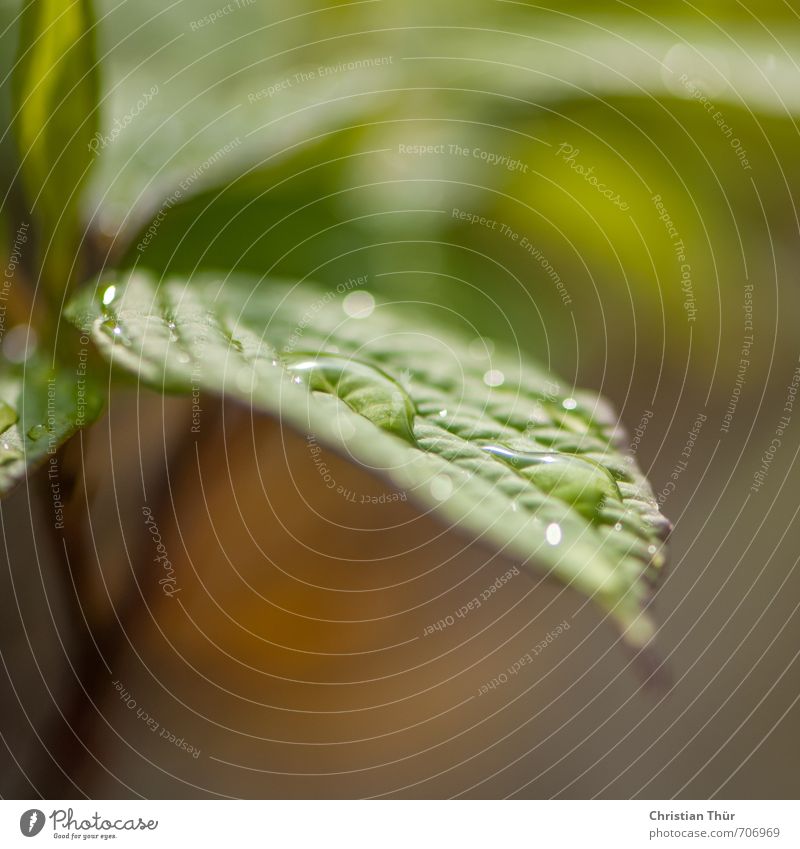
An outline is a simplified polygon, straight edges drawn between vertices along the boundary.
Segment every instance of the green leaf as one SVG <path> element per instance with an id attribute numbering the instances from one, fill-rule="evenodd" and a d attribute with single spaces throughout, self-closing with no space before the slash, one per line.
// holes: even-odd
<path id="1" fill-rule="evenodd" d="M 693 105 L 705 125 L 709 115 L 680 78 L 712 84 L 714 102 L 727 112 L 737 107 L 764 115 L 792 116 L 800 113 L 800 72 L 792 58 L 800 47 L 798 20 L 788 9 L 781 23 L 782 51 L 775 51 L 771 34 L 739 19 L 724 24 L 699 12 L 690 20 L 684 8 L 667 27 L 664 20 L 595 5 L 587 18 L 523 3 L 455 5 L 460 26 L 419 26 L 431 4 L 403 4 L 404 25 L 375 28 L 371 4 L 341 6 L 326 15 L 326 38 L 314 43 L 313 66 L 372 56 L 393 57 L 392 64 L 314 78 L 297 86 L 295 76 L 309 70 L 307 18 L 294 18 L 295 31 L 286 31 L 293 17 L 288 10 L 281 26 L 257 27 L 251 14 L 238 14 L 179 39 L 194 15 L 181 4 L 167 5 L 152 1 L 114 5 L 103 24 L 128 35 L 114 57 L 109 109 L 124 114 L 157 81 L 159 92 L 142 119 L 137 119 L 102 156 L 92 192 L 108 231 L 130 221 L 130 207 L 141 198 L 161 199 L 153 189 L 155 179 L 171 188 L 237 136 L 242 148 L 202 183 L 221 186 L 260 161 L 271 168 L 275 156 L 316 139 L 333 128 L 360 125 L 386 136 L 394 120 L 399 143 L 417 142 L 419 117 L 427 115 L 468 121 L 455 133 L 452 123 L 443 132 L 446 141 L 463 143 L 467 126 L 470 137 L 495 126 L 507 128 L 495 144 L 505 152 L 511 128 L 528 132 L 529 121 L 560 112 L 565 101 L 597 104 L 617 98 L 622 113 L 635 100 L 660 124 L 659 136 L 677 132 L 668 106 L 676 101 Z M 291 87 L 263 97 L 266 84 L 292 82 Z M 767 55 L 770 71 L 753 73 Z M 269 79 L 265 81 L 265 57 L 269 56 Z M 437 17 L 448 18 L 437 3 Z M 402 123 L 407 113 L 415 124 Z"/>
<path id="2" fill-rule="evenodd" d="M 605 402 L 590 393 L 571 391 L 535 364 L 508 353 L 492 353 L 482 340 L 469 340 L 421 323 L 413 306 L 376 304 L 369 293 L 343 285 L 326 291 L 304 283 L 293 286 L 253 277 L 206 273 L 190 279 L 159 279 L 138 270 L 126 278 L 104 280 L 97 290 L 86 289 L 68 308 L 69 317 L 92 338 L 106 357 L 158 390 L 204 390 L 241 400 L 317 437 L 378 473 L 457 528 L 578 589 L 601 604 L 622 627 L 631 645 L 642 646 L 654 629 L 645 611 L 651 584 L 664 560 L 660 545 L 669 529 L 644 478 L 622 448 L 624 438 Z"/>
<path id="3" fill-rule="evenodd" d="M 82 367 L 89 352 L 83 351 L 75 369 L 69 369 L 63 366 L 55 369 L 35 358 L 17 366 L 5 368 L 0 375 L 0 497 L 6 495 L 12 487 L 24 478 L 29 470 L 42 463 L 49 457 L 54 461 L 57 449 L 78 430 L 94 421 L 101 411 L 103 404 L 101 391 Z"/>
<path id="4" fill-rule="evenodd" d="M 38 240 L 44 283 L 58 304 L 64 288 L 77 273 L 75 262 L 82 231 L 79 215 L 81 190 L 94 159 L 90 146 L 98 125 L 98 76 L 93 14 L 90 0 L 29 0 L 21 13 L 18 53 L 13 78 L 13 128 L 20 156 L 23 183 L 29 205 L 38 225 Z"/>

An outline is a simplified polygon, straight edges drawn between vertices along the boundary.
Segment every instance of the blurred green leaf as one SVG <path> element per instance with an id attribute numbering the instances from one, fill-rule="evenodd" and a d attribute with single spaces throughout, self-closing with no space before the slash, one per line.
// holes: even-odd
<path id="1" fill-rule="evenodd" d="M 590 4 L 573 4 L 580 16 L 505 3 L 495 18 L 482 3 L 485 30 L 470 20 L 413 28 L 413 47 L 388 33 L 365 30 L 345 43 L 334 37 L 315 47 L 318 62 L 391 55 L 391 65 L 308 80 L 250 104 L 250 94 L 294 77 L 301 53 L 290 49 L 239 67 L 227 51 L 254 49 L 245 17 L 227 20 L 231 42 L 216 45 L 237 71 L 226 76 L 225 97 L 213 81 L 203 91 L 204 120 L 225 113 L 225 120 L 210 122 L 242 137 L 242 150 L 173 203 L 169 188 L 150 208 L 150 217 L 130 229 L 123 263 L 163 273 L 190 274 L 197 268 L 225 268 L 333 283 L 350 274 L 370 273 L 382 292 L 453 306 L 486 334 L 519 338 L 537 356 L 550 352 L 569 370 L 575 353 L 574 325 L 600 320 L 599 333 L 582 333 L 580 368 L 624 368 L 633 356 L 648 358 L 653 368 L 687 344 L 697 321 L 722 322 L 722 311 L 740 309 L 719 292 L 735 293 L 746 277 L 742 254 L 781 264 L 780 274 L 791 274 L 795 258 L 785 223 L 794 219 L 795 200 L 787 188 L 797 184 L 795 115 L 800 109 L 800 73 L 793 59 L 800 44 L 800 30 L 790 14 L 782 24 L 780 51 L 769 33 L 745 24 L 737 12 L 724 33 L 700 14 L 675 14 L 669 25 L 619 5 L 590 13 Z M 120 199 L 119 173 L 130 173 L 141 156 L 142 179 L 153 180 L 149 162 L 167 160 L 167 151 L 144 153 L 137 128 L 105 163 L 115 208 L 127 217 L 131 206 Z M 736 347 L 718 348 L 718 333 L 694 333 L 693 351 L 735 369 Z M 194 120 L 179 153 L 209 145 L 210 132 Z M 610 203 L 581 174 L 584 169 L 626 201 L 627 210 Z M 173 74 L 157 105 L 165 127 L 174 120 L 165 114 L 177 83 Z M 454 208 L 491 220 L 493 227 L 475 226 L 453 217 Z M 619 328 L 609 364 L 605 323 L 611 314 Z M 198 57 L 190 62 L 194 74 L 213 74 L 212 60 Z M 408 155 L 402 147 L 441 146 L 444 154 Z M 576 151 L 575 169 L 558 153 L 565 142 Z M 671 237 L 656 203 L 663 203 L 678 235 Z M 195 50 L 194 36 L 179 41 L 179 51 Z M 741 243 L 743 251 L 719 251 L 720 245 Z M 156 215 L 158 233 L 142 242 Z M 331 103 L 342 111 L 332 129 Z M 635 347 L 636 334 L 652 343 Z M 329 9 L 325 22 L 340 19 Z M 448 153 L 457 145 L 467 156 Z"/>
<path id="2" fill-rule="evenodd" d="M 648 7 L 636 12 L 627 4 L 559 3 L 547 10 L 542 4 L 466 2 L 410 2 L 391 10 L 381 3 L 314 3 L 297 16 L 297 3 L 254 4 L 224 17 L 211 27 L 191 28 L 196 18 L 217 8 L 213 0 L 191 7 L 153 2 L 120 4 L 104 0 L 103 39 L 114 51 L 109 112 L 122 115 L 155 83 L 160 94 L 103 156 L 93 182 L 93 195 L 109 232 L 120 225 L 143 192 L 152 196 L 154 178 L 169 183 L 203 161 L 236 134 L 251 142 L 264 161 L 280 149 L 330 127 L 330 114 L 340 112 L 339 128 L 352 119 L 357 100 L 371 91 L 373 101 L 398 99 L 435 105 L 444 115 L 455 102 L 476 128 L 483 120 L 505 125 L 549 112 L 565 101 L 637 96 L 658 115 L 660 98 L 692 98 L 681 76 L 710 87 L 715 104 L 786 116 L 800 112 L 800 72 L 793 58 L 800 45 L 800 28 L 795 13 L 783 6 L 780 47 L 768 30 L 752 26 L 746 11 L 713 5 L 709 18 L 698 8 L 665 4 L 655 19 Z M 320 75 L 317 68 L 383 58 L 391 64 Z M 296 73 L 314 77 L 297 85 Z M 372 104 L 378 116 L 383 106 Z"/>
<path id="3" fill-rule="evenodd" d="M 14 69 L 13 92 L 14 131 L 21 161 L 22 178 L 28 202 L 38 226 L 38 241 L 43 279 L 53 299 L 59 304 L 63 290 L 78 272 L 77 257 L 82 238 L 79 205 L 82 187 L 95 157 L 90 146 L 97 129 L 98 73 L 92 6 L 90 0 L 29 0 L 21 13 L 17 61 Z"/>
<path id="4" fill-rule="evenodd" d="M 280 417 L 293 427 L 316 434 L 334 448 L 384 476 L 448 522 L 575 587 L 602 605 L 621 626 L 632 645 L 641 646 L 651 637 L 652 625 L 644 610 L 650 585 L 664 559 L 659 546 L 670 525 L 661 515 L 646 480 L 623 451 L 624 439 L 604 401 L 589 393 L 572 391 L 533 363 L 507 353 L 494 354 L 482 339 L 470 339 L 421 323 L 412 305 L 376 303 L 358 280 L 327 290 L 306 284 L 292 286 L 257 277 L 204 274 L 160 282 L 148 273 L 134 272 L 128 277 L 104 279 L 100 291 L 85 290 L 69 308 L 70 318 L 90 336 L 108 359 L 155 388 L 224 394 Z"/>
<path id="5" fill-rule="evenodd" d="M 70 369 L 64 366 L 54 369 L 34 356 L 25 363 L 13 366 L 5 366 L 0 376 L 0 497 L 5 496 L 13 486 L 24 478 L 29 471 L 50 457 L 54 463 L 57 449 L 78 430 L 92 423 L 99 414 L 103 405 L 103 397 L 100 389 L 91 376 L 82 369 Z M 86 350 L 82 356 L 89 357 Z M 57 473 L 54 482 L 58 484 Z"/>

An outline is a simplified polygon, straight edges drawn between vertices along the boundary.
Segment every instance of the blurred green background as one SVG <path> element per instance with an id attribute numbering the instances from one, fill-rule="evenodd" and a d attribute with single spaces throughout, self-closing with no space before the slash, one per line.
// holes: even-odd
<path id="1" fill-rule="evenodd" d="M 315 2 L 109 0 L 98 5 L 98 30 L 104 65 L 104 134 L 85 211 L 109 259 L 182 275 L 207 266 L 335 283 L 365 274 L 374 293 L 539 358 L 565 379 L 610 397 L 631 432 L 652 411 L 635 453 L 658 493 L 667 484 L 699 415 L 706 417 L 688 462 L 662 507 L 676 525 L 671 544 L 672 569 L 655 598 L 659 650 L 668 658 L 676 686 L 661 700 L 618 686 L 599 715 L 582 715 L 561 728 L 546 761 L 524 758 L 482 792 L 509 793 L 540 775 L 521 795 L 796 796 L 800 730 L 797 599 L 800 409 L 794 415 L 762 488 L 750 489 L 776 429 L 800 354 L 799 220 L 800 6 L 787 2 L 497 2 L 490 0 Z M 586 763 L 546 771 L 587 734 Z M 158 230 L 142 251 L 136 247 L 159 210 Z M 536 740 L 536 729 L 516 732 L 520 753 Z M 590 694 L 583 686 L 568 714 Z M 742 367 L 743 342 L 753 337 Z"/>

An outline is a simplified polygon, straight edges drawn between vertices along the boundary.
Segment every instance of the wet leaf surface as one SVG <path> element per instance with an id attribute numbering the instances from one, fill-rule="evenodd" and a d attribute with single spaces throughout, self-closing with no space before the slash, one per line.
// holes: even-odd
<path id="1" fill-rule="evenodd" d="M 353 460 L 386 477 L 442 520 L 533 568 L 548 573 L 599 603 L 616 621 L 633 645 L 643 645 L 652 634 L 652 622 L 643 610 L 663 558 L 662 545 L 670 525 L 659 512 L 650 487 L 624 448 L 624 437 L 605 401 L 592 394 L 573 390 L 535 363 L 435 326 L 421 324 L 411 305 L 376 303 L 368 292 L 344 293 L 303 284 L 291 285 L 254 277 L 204 273 L 190 279 L 158 279 L 141 271 L 88 288 L 71 306 L 70 315 L 112 362 L 158 390 L 205 391 L 230 396 L 323 440 Z"/>

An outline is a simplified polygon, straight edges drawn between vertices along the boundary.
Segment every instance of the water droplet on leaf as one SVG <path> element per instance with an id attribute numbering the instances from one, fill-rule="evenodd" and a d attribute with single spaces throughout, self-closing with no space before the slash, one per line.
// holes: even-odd
<path id="1" fill-rule="evenodd" d="M 352 358 L 320 352 L 311 354 L 293 353 L 286 367 L 296 382 L 305 382 L 310 390 L 327 393 L 338 397 L 354 411 L 368 419 L 378 426 L 410 442 L 414 442 L 413 423 L 416 412 L 413 402 L 401 385 L 380 369 Z"/>
<path id="2" fill-rule="evenodd" d="M 550 523 L 545 530 L 545 537 L 547 542 L 552 546 L 558 545 L 562 539 L 562 531 L 560 525 L 556 523 Z"/>
<path id="3" fill-rule="evenodd" d="M 495 369 L 490 369 L 484 374 L 483 379 L 484 383 L 488 386 L 493 387 L 501 386 L 505 382 L 505 377 L 502 371 Z"/>
<path id="4" fill-rule="evenodd" d="M 375 306 L 375 302 L 373 297 L 369 292 L 361 291 L 349 293 L 344 299 L 342 306 L 345 313 L 352 318 L 361 319 L 367 318 L 373 313 Z"/>
<path id="5" fill-rule="evenodd" d="M 590 519 L 597 519 L 608 498 L 621 502 L 621 496 L 615 479 L 604 467 L 587 459 L 559 452 L 521 452 L 503 445 L 491 444 L 481 444 L 481 449 L 503 461 L 534 483 L 541 491 L 565 502 L 582 515 Z"/>
<path id="6" fill-rule="evenodd" d="M 38 424 L 31 427 L 27 432 L 28 437 L 35 442 L 47 433 L 47 428 L 42 424 Z"/>
<path id="7" fill-rule="evenodd" d="M 439 475 L 434 477 L 430 484 L 430 489 L 432 497 L 439 501 L 443 501 L 447 499 L 452 495 L 453 489 L 453 484 L 451 479 L 446 475 Z"/>

